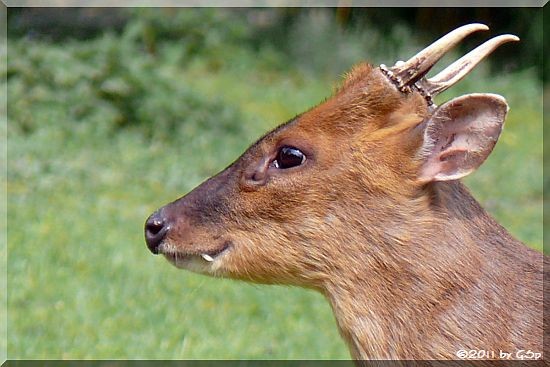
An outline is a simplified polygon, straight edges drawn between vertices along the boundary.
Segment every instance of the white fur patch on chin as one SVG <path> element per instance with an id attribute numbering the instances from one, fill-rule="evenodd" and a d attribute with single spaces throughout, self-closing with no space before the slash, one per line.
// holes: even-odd
<path id="1" fill-rule="evenodd" d="M 220 272 L 223 266 L 223 259 L 222 259 L 225 254 L 220 255 L 215 258 L 210 257 L 213 261 L 208 261 L 203 258 L 202 255 L 194 255 L 178 256 L 174 253 L 164 255 L 167 260 L 172 264 L 178 268 L 201 274 L 208 275 L 219 275 Z"/>

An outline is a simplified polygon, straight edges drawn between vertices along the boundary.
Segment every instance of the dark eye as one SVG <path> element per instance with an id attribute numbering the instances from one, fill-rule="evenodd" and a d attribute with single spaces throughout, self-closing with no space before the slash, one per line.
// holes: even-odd
<path id="1" fill-rule="evenodd" d="M 304 163 L 306 159 L 305 155 L 299 150 L 293 147 L 285 146 L 280 149 L 274 162 L 275 167 L 281 169 L 285 169 L 293 167 L 298 166 Z"/>

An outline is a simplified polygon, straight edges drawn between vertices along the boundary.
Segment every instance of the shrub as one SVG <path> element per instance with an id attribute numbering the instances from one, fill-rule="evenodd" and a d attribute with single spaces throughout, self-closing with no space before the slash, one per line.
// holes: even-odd
<path id="1" fill-rule="evenodd" d="M 51 44 L 29 40 L 11 40 L 8 61 L 8 92 L 10 100 L 9 118 L 11 131 L 30 133 L 45 125 L 57 125 L 67 133 L 84 125 L 91 125 L 98 129 L 112 129 L 132 127 L 140 129 L 146 136 L 170 138 L 176 131 L 188 131 L 200 126 L 204 131 L 236 132 L 240 126 L 238 110 L 226 105 L 219 100 L 199 93 L 190 87 L 181 71 L 181 60 L 184 50 L 174 58 L 174 47 L 151 55 L 129 36 L 118 37 L 107 34 L 95 40 L 83 42 L 68 41 L 62 44 Z"/>

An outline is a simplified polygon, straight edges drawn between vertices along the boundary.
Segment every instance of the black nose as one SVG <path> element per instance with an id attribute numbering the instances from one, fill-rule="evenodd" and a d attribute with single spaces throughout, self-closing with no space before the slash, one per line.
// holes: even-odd
<path id="1" fill-rule="evenodd" d="M 158 248 L 162 241 L 165 237 L 168 230 L 168 226 L 165 219 L 160 211 L 157 211 L 150 216 L 147 220 L 145 224 L 145 237 L 147 245 L 150 251 L 154 254 L 158 254 Z"/>

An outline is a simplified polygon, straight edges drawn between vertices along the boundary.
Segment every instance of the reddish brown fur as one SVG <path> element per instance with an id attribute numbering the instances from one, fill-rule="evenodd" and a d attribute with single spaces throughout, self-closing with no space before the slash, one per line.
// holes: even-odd
<path id="1" fill-rule="evenodd" d="M 421 163 L 416 153 L 423 143 L 423 122 L 428 114 L 426 103 L 418 93 L 403 95 L 376 69 L 364 63 L 354 69 L 333 97 L 264 137 L 224 171 L 201 185 L 191 193 L 162 209 L 172 224 L 164 245 L 164 254 L 179 266 L 203 273 L 263 283 L 291 284 L 315 289 L 323 293 L 331 304 L 341 333 L 355 359 L 455 359 L 458 349 L 481 349 L 513 352 L 524 348 L 542 353 L 542 300 L 543 256 L 515 240 L 483 210 L 459 181 L 419 184 L 416 178 Z M 309 158 L 303 166 L 282 171 L 266 167 L 281 145 L 299 146 Z M 208 264 L 190 255 L 216 251 L 230 244 L 215 262 Z"/>

